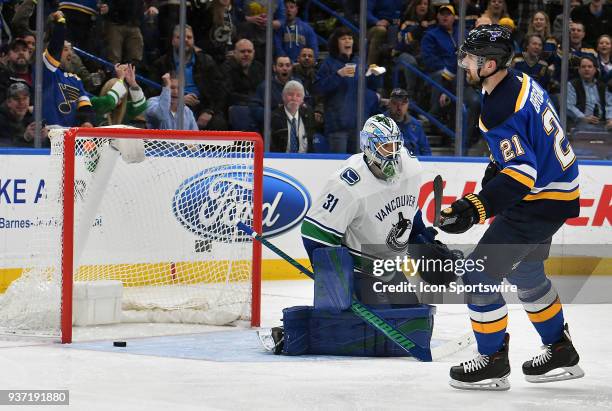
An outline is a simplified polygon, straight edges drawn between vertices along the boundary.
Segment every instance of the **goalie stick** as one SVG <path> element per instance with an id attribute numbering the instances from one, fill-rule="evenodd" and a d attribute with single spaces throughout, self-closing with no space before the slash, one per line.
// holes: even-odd
<path id="1" fill-rule="evenodd" d="M 350 307 L 352 312 L 381 333 L 403 350 L 419 360 L 424 361 L 432 361 L 431 349 L 420 346 L 399 331 L 385 320 L 373 312 L 353 298 L 352 298 Z M 315 275 L 305 267 L 264 238 L 242 222 L 237 223 L 238 228 L 260 242 L 313 280 Z"/>
<path id="2" fill-rule="evenodd" d="M 434 217 L 433 226 L 438 227 L 440 223 L 441 207 L 442 203 L 443 187 L 443 183 L 441 175 L 437 175 L 433 181 L 434 205 Z"/>

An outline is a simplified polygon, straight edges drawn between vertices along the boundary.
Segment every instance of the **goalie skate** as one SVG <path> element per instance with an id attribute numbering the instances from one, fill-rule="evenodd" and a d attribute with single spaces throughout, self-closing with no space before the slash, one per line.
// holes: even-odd
<path id="1" fill-rule="evenodd" d="M 560 381 L 580 378 L 584 376 L 584 372 L 578 364 L 579 360 L 579 356 L 572 343 L 567 324 L 565 324 L 564 331 L 561 340 L 556 343 L 543 346 L 543 351 L 538 355 L 523 364 L 523 371 L 528 382 L 537 383 Z"/>
<path id="2" fill-rule="evenodd" d="M 282 351 L 284 341 L 283 328 L 281 327 L 275 327 L 268 330 L 261 330 L 257 331 L 258 337 L 263 348 L 267 351 L 279 355 Z"/>

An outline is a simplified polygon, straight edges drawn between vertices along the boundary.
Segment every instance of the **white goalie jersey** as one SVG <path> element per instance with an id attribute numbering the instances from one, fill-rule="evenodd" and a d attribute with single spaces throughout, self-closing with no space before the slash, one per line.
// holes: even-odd
<path id="1" fill-rule="evenodd" d="M 354 258 L 392 259 L 405 256 L 409 245 L 408 241 L 412 229 L 414 216 L 418 210 L 418 199 L 421 182 L 422 169 L 418 160 L 408 154 L 407 149 L 401 148 L 402 170 L 398 178 L 391 182 L 376 178 L 365 162 L 362 153 L 353 155 L 328 180 L 307 214 L 302 225 L 302 234 L 303 238 L 325 246 L 344 246 L 349 249 Z"/>

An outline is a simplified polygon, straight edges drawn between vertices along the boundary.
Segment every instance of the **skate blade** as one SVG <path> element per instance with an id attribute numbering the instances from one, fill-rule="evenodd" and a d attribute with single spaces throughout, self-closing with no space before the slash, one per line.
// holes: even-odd
<path id="1" fill-rule="evenodd" d="M 275 347 L 275 343 L 271 335 L 271 330 L 269 329 L 267 330 L 261 330 L 257 331 L 257 335 L 259 339 L 261 345 L 264 349 L 265 350 L 269 352 L 274 352 Z"/>
<path id="2" fill-rule="evenodd" d="M 508 380 L 510 373 L 500 378 L 496 378 L 472 383 L 459 381 L 452 379 L 448 382 L 453 388 L 467 390 L 495 391 L 502 391 L 509 390 L 511 386 Z"/>
<path id="3" fill-rule="evenodd" d="M 524 375 L 527 382 L 534 383 L 542 383 L 560 381 L 582 378 L 585 374 L 581 367 L 577 365 L 574 366 L 557 368 L 553 370 L 549 371 L 549 373 L 541 375 Z"/>

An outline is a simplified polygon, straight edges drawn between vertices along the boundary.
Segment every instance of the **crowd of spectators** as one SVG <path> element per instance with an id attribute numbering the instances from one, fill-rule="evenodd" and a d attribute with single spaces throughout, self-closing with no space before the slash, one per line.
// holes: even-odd
<path id="1" fill-rule="evenodd" d="M 302 0 L 274 0 L 272 10 L 267 9 L 268 0 L 188 0 L 185 40 L 184 127 L 192 130 L 263 131 L 266 31 L 267 13 L 272 13 L 273 37 L 271 151 L 352 153 L 357 151 L 358 34 L 341 22 L 348 20 L 357 26 L 359 2 L 351 0 L 327 0 L 322 2 L 337 12 L 337 17 Z M 43 94 L 43 136 L 50 127 L 91 126 L 126 124 L 151 128 L 176 128 L 180 36 L 179 0 L 0 0 L 0 146 L 32 146 L 36 128 L 33 120 L 35 39 L 34 23 L 37 1 L 44 1 L 45 19 Z M 454 128 L 454 99 L 448 93 L 455 93 L 457 77 L 456 50 L 460 43 L 457 12 L 460 1 L 438 0 L 367 0 L 367 66 L 364 117 L 383 112 L 395 119 L 403 133 L 406 146 L 417 155 L 432 154 L 427 135 L 444 134 L 436 122 Z M 529 74 L 552 95 L 556 104 L 567 104 L 569 127 L 578 130 L 604 131 L 612 129 L 611 46 L 612 5 L 605 0 L 571 1 L 571 23 L 563 28 L 561 0 L 467 0 L 466 5 L 466 32 L 478 24 L 503 24 L 513 31 L 516 45 L 512 68 Z M 466 84 L 463 95 L 467 111 L 467 144 L 476 149 L 482 144 L 477 125 L 482 91 Z M 567 101 L 559 102 L 563 30 L 570 32 L 569 79 Z M 446 93 L 428 85 L 422 73 L 450 92 Z M 452 146 L 451 137 L 438 139 L 435 145 Z M 81 50 L 112 63 L 103 65 Z M 422 113 L 434 116 L 431 122 Z"/>

